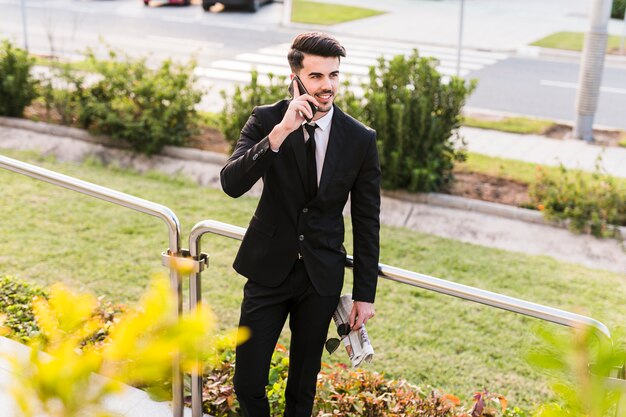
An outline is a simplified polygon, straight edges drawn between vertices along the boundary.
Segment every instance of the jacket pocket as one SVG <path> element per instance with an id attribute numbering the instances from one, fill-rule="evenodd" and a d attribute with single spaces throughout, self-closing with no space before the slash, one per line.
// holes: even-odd
<path id="1" fill-rule="evenodd" d="M 250 222 L 249 227 L 254 230 L 266 235 L 269 237 L 273 237 L 276 231 L 276 227 L 260 220 L 257 216 L 253 216 Z"/>

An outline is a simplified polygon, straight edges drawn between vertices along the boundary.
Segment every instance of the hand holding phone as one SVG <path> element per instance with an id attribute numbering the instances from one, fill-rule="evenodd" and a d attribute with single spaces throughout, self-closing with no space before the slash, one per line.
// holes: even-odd
<path id="1" fill-rule="evenodd" d="M 297 83 L 297 87 L 300 95 L 306 94 L 309 95 L 307 90 L 298 75 L 295 75 L 288 87 L 289 92 L 294 99 L 294 88 L 293 86 L 294 82 Z M 318 108 L 313 102 L 306 100 L 311 110 L 311 118 L 307 117 L 305 114 L 301 114 L 307 122 L 310 122 L 315 114 L 318 110 Z"/>

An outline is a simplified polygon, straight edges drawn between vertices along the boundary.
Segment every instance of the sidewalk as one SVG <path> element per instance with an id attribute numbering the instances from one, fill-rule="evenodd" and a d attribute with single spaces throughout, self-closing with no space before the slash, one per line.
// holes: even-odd
<path id="1" fill-rule="evenodd" d="M 595 170 L 596 163 L 601 157 L 601 166 L 605 172 L 613 176 L 626 178 L 626 148 L 620 147 L 603 147 L 574 139 L 553 139 L 538 135 L 524 135 L 474 128 L 462 127 L 459 132 L 467 139 L 468 151 L 485 155 L 546 165 L 557 166 L 561 164 L 567 168 L 578 169 L 591 172 Z"/>

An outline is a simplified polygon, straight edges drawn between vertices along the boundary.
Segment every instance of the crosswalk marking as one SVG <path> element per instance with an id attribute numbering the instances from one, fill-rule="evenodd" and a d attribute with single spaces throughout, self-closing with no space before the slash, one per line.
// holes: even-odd
<path id="1" fill-rule="evenodd" d="M 341 66 L 342 78 L 348 80 L 355 88 L 368 81 L 370 67 L 378 65 L 380 57 L 389 60 L 400 54 L 408 56 L 416 49 L 421 57 L 431 57 L 437 60 L 437 69 L 447 81 L 450 77 L 456 75 L 456 50 L 452 48 L 414 45 L 391 41 L 376 41 L 340 38 L 348 53 L 347 57 L 342 59 Z M 263 84 L 269 83 L 269 74 L 288 77 L 290 73 L 286 58 L 290 47 L 290 43 L 282 43 L 261 48 L 255 51 L 239 54 L 230 59 L 224 59 L 213 62 L 209 67 L 198 68 L 196 74 L 201 77 L 233 82 L 250 82 L 250 71 L 256 71 L 259 75 L 258 81 Z M 463 51 L 460 76 L 465 77 L 472 71 L 476 71 L 509 57 L 505 54 L 482 51 Z"/>

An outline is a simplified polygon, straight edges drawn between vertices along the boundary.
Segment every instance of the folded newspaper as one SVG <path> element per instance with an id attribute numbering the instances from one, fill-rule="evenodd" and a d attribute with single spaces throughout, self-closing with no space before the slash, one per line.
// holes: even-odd
<path id="1" fill-rule="evenodd" d="M 352 330 L 347 336 L 342 337 L 343 343 L 354 368 L 359 367 L 363 361 L 370 363 L 374 355 L 374 350 L 370 342 L 365 326 L 364 324 L 359 330 Z M 349 324 L 349 317 L 353 303 L 351 294 L 343 294 L 340 298 L 337 308 L 333 315 L 333 319 L 337 328 L 342 324 Z"/>

